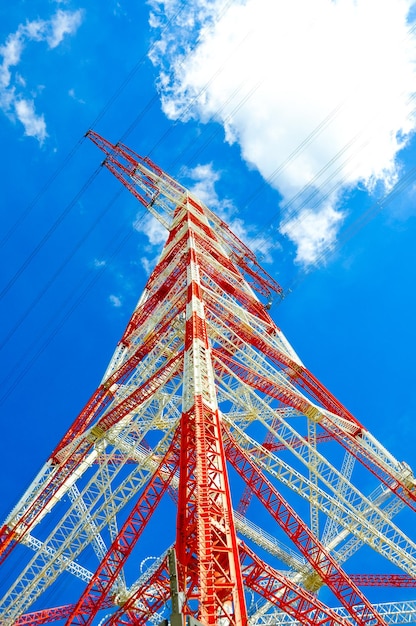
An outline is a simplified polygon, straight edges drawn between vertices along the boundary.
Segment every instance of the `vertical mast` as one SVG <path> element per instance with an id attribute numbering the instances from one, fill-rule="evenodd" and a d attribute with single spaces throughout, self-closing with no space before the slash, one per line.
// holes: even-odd
<path id="1" fill-rule="evenodd" d="M 180 585 L 187 599 L 199 598 L 199 620 L 206 625 L 225 624 L 244 626 L 247 620 L 237 542 L 232 512 L 230 489 L 226 468 L 212 363 L 206 323 L 200 275 L 199 251 L 194 234 L 199 224 L 209 233 L 210 228 L 201 206 L 190 204 L 189 199 L 177 217 L 187 231 L 187 297 L 185 323 L 183 394 L 181 426 L 181 452 L 176 546 L 180 571 Z"/>

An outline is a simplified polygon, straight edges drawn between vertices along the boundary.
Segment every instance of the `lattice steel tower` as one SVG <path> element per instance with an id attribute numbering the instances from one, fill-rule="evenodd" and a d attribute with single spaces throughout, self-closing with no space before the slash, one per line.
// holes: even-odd
<path id="1" fill-rule="evenodd" d="M 401 520 L 402 508 L 409 515 L 416 511 L 416 483 L 410 468 L 393 457 L 307 370 L 268 313 L 267 301 L 273 292 L 281 294 L 281 287 L 260 267 L 253 253 L 199 199 L 146 158 L 121 145 L 114 146 L 91 130 L 88 137 L 106 153 L 104 163 L 167 229 L 167 241 L 101 383 L 3 525 L 0 536 L 1 581 L 0 622 L 3 626 L 57 622 L 71 624 L 158 624 L 167 619 L 175 626 L 199 620 L 204 626 L 243 626 L 249 624 L 375 624 L 416 622 L 416 602 L 394 594 L 398 587 L 416 587 L 416 546 Z M 384 586 L 383 604 L 370 601 L 372 586 Z M 354 564 L 368 562 L 369 573 L 354 569 Z"/>

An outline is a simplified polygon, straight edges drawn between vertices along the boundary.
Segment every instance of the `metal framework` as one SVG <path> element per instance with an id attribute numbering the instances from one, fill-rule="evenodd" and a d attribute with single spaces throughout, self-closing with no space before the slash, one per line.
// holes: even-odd
<path id="1" fill-rule="evenodd" d="M 400 596 L 401 589 L 416 586 L 416 544 L 411 536 L 416 508 L 416 484 L 411 468 L 395 459 L 307 369 L 268 313 L 269 298 L 283 290 L 259 265 L 255 256 L 207 206 L 148 159 L 89 130 L 88 136 L 105 154 L 104 164 L 167 229 L 166 243 L 101 382 L 0 529 L 0 622 L 2 626 L 55 623 L 86 625 L 158 624 L 168 618 L 185 626 L 186 618 L 199 620 L 204 626 L 235 626 L 279 624 L 370 625 L 416 623 L 416 605 Z M 167 550 L 176 553 L 178 594 L 172 602 Z M 371 588 L 382 589 L 383 604 L 376 602 Z M 366 562 L 366 571 L 356 571 L 356 564 Z"/>

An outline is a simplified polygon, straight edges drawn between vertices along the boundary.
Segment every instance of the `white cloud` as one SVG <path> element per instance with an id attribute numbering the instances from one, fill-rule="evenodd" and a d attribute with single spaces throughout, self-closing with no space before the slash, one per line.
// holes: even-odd
<path id="1" fill-rule="evenodd" d="M 85 104 L 85 100 L 82 99 L 77 96 L 74 88 L 70 88 L 72 89 L 69 89 L 68 94 L 72 99 L 81 104 Z"/>
<path id="2" fill-rule="evenodd" d="M 152 257 L 145 256 L 141 257 L 140 262 L 147 276 L 151 276 L 150 275 L 154 268 L 158 260 L 159 256 L 159 254 L 157 254 Z"/>
<path id="3" fill-rule="evenodd" d="M 47 136 L 44 115 L 36 113 L 33 93 L 29 99 L 23 91 L 26 86 L 27 81 L 21 74 L 12 70 L 20 63 L 23 52 L 29 42 L 46 42 L 51 50 L 61 43 L 65 35 L 74 34 L 82 21 L 83 12 L 79 10 L 73 12 L 58 9 L 50 20 L 37 19 L 18 26 L 16 32 L 9 34 L 4 44 L 0 46 L 0 107 L 10 119 L 20 121 L 24 127 L 25 135 L 35 137 L 41 144 Z"/>
<path id="4" fill-rule="evenodd" d="M 117 17 L 121 16 L 123 17 L 127 15 L 127 12 L 125 8 L 123 7 L 121 2 L 116 2 L 113 11 L 113 15 L 115 15 Z"/>
<path id="5" fill-rule="evenodd" d="M 9 35 L 4 45 L 0 46 L 0 55 L 4 58 L 0 67 L 0 87 L 2 93 L 9 87 L 11 79 L 11 72 L 10 68 L 18 64 L 19 63 L 23 48 L 23 37 L 20 26 L 17 32 Z"/>
<path id="6" fill-rule="evenodd" d="M 109 296 L 109 300 L 113 307 L 118 308 L 120 308 L 122 305 L 122 301 L 120 297 L 113 294 Z"/>
<path id="7" fill-rule="evenodd" d="M 270 260 L 270 253 L 271 243 L 262 235 L 258 233 L 256 228 L 245 223 L 237 215 L 237 209 L 228 198 L 220 199 L 217 193 L 215 186 L 220 179 L 220 173 L 214 169 L 213 164 L 209 164 L 199 165 L 194 168 L 182 168 L 181 176 L 187 177 L 193 181 L 193 184 L 187 185 L 188 189 L 193 193 L 205 204 L 225 221 L 226 221 L 236 236 L 254 251 L 255 253 L 260 252 L 265 260 Z"/>
<path id="8" fill-rule="evenodd" d="M 140 213 L 137 219 L 133 225 L 135 230 L 144 234 L 145 234 L 152 246 L 159 246 L 166 241 L 168 233 L 165 227 L 150 213 L 143 215 Z"/>
<path id="9" fill-rule="evenodd" d="M 47 136 L 46 129 L 46 124 L 43 115 L 38 115 L 36 114 L 33 100 L 18 99 L 13 103 L 17 118 L 23 125 L 25 130 L 25 135 L 37 138 L 41 144 Z"/>
<path id="10" fill-rule="evenodd" d="M 334 246 L 337 231 L 344 216 L 342 212 L 335 210 L 332 206 L 327 204 L 320 207 L 318 211 L 313 211 L 307 208 L 302 208 L 298 214 L 281 225 L 281 232 L 297 242 L 297 261 L 307 265 L 315 263 L 326 251 Z"/>
<path id="11" fill-rule="evenodd" d="M 17 32 L 9 35 L 4 45 L 0 46 L 0 53 L 3 57 L 3 62 L 2 67 L 8 70 L 10 66 L 14 66 L 19 62 L 23 47 L 23 36 L 22 29 L 20 26 Z"/>
<path id="12" fill-rule="evenodd" d="M 20 25 L 19 27 L 26 37 L 30 40 L 37 41 L 41 41 L 45 39 L 45 34 L 47 30 L 48 24 L 45 20 L 37 19 L 39 20 L 27 21 L 24 25 Z"/>
<path id="13" fill-rule="evenodd" d="M 50 48 L 54 48 L 61 43 L 65 35 L 70 35 L 76 32 L 82 21 L 82 17 L 83 13 L 81 9 L 73 12 L 62 10 L 58 10 L 49 22 L 49 31 L 46 38 Z"/>
<path id="14" fill-rule="evenodd" d="M 220 178 L 220 174 L 214 170 L 212 163 L 201 165 L 198 165 L 193 168 L 182 168 L 181 172 L 181 176 L 188 178 L 193 182 L 188 187 L 200 200 L 210 208 L 218 209 L 224 208 L 219 206 L 219 199 L 215 189 L 215 185 Z"/>
<path id="15" fill-rule="evenodd" d="M 256 168 L 283 196 L 293 215 L 282 215 L 282 231 L 297 244 L 298 262 L 313 263 L 319 256 L 324 245 L 333 245 L 344 216 L 337 208 L 342 191 L 360 183 L 371 190 L 378 180 L 389 188 L 398 176 L 397 155 L 415 129 L 413 93 L 416 82 L 416 33 L 408 28 L 407 14 L 414 3 L 410 0 L 290 0 L 238 0 L 234 2 L 195 0 L 190 11 L 182 11 L 176 20 L 169 21 L 181 5 L 180 0 L 154 0 L 151 24 L 159 30 L 159 39 L 152 50 L 152 60 L 159 68 L 159 84 L 164 112 L 171 118 L 208 120 L 213 117 L 223 124 L 228 142 L 238 142 L 244 159 Z M 312 207 L 305 199 L 317 189 L 322 200 Z"/>
<path id="16" fill-rule="evenodd" d="M 168 236 L 168 231 L 152 214 L 140 212 L 137 216 L 136 220 L 133 225 L 134 229 L 146 236 L 150 244 L 147 248 L 146 253 L 140 260 L 142 266 L 147 275 L 149 275 L 158 259 L 162 246 L 165 242 Z"/>

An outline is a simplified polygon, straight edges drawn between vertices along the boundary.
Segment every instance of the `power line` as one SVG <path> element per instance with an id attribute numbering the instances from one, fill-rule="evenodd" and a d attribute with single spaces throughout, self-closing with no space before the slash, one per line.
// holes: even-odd
<path id="1" fill-rule="evenodd" d="M 76 243 L 72 250 L 58 267 L 46 284 L 38 293 L 27 308 L 23 314 L 8 333 L 4 339 L 0 343 L 0 351 L 4 348 L 12 337 L 22 324 L 33 311 L 42 298 L 48 291 L 53 284 L 60 275 L 64 269 L 74 257 L 76 253 L 87 240 L 103 218 L 114 205 L 120 196 L 123 190 L 121 187 L 112 199 L 106 206 L 104 210 L 100 212 L 90 227 Z"/>
<path id="2" fill-rule="evenodd" d="M 65 208 L 58 217 L 46 233 L 27 257 L 20 267 L 0 292 L 0 300 L 6 295 L 14 284 L 27 268 L 40 251 L 43 246 L 50 238 L 59 226 L 68 215 L 97 176 L 102 166 L 99 166 L 87 180 L 71 201 Z"/>
<path id="3" fill-rule="evenodd" d="M 48 347 L 53 340 L 82 302 L 89 294 L 98 281 L 103 275 L 107 269 L 108 263 L 96 269 L 91 279 L 91 271 L 86 272 L 82 280 L 77 283 L 74 288 L 60 307 L 61 318 L 58 322 L 55 315 L 51 318 L 37 338 L 26 350 L 26 354 L 30 353 L 30 350 L 34 348 L 40 339 L 44 339 L 42 343 L 23 368 L 17 374 L 11 384 L 9 377 L 2 385 L 6 390 L 0 398 L 0 405 L 4 403 L 11 394 L 29 372 L 35 363 Z M 133 235 L 134 231 L 131 230 L 126 233 L 125 225 L 123 224 L 113 238 L 113 242 L 118 242 L 113 249 L 108 258 L 108 262 L 112 262 L 126 245 Z M 105 213 L 109 210 L 120 196 L 123 190 L 121 189 L 113 198 L 106 208 Z M 16 368 L 13 368 L 13 372 L 16 372 Z M 141 220 L 139 219 L 136 224 Z"/>

